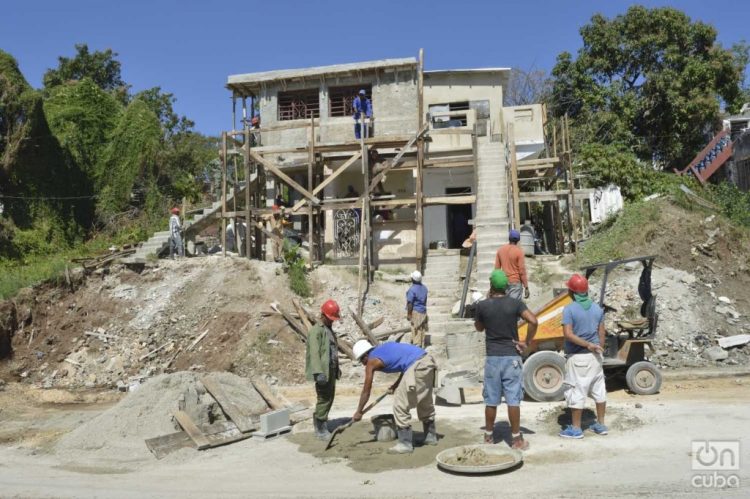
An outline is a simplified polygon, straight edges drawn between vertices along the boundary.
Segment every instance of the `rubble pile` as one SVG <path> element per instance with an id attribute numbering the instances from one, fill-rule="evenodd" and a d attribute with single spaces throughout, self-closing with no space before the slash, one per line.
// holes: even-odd
<path id="1" fill-rule="evenodd" d="M 654 343 L 656 354 L 650 354 L 651 360 L 663 368 L 705 367 L 720 365 L 750 365 L 750 335 L 747 342 L 726 340 L 733 337 L 750 333 L 750 317 L 739 312 L 732 298 L 719 295 L 713 291 L 715 285 L 700 272 L 695 274 L 667 267 L 655 267 L 652 276 L 652 291 L 657 297 L 658 327 Z M 617 320 L 640 318 L 641 301 L 637 289 L 641 264 L 628 265 L 625 272 L 613 276 L 608 284 L 605 303 L 617 310 L 607 314 L 606 325 L 608 331 L 618 331 Z M 597 283 L 593 282 L 592 289 L 597 289 Z"/>

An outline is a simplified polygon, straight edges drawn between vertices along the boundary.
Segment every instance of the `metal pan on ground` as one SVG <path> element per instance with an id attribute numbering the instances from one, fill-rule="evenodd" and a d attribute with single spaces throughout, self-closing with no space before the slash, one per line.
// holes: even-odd
<path id="1" fill-rule="evenodd" d="M 444 450 L 438 454 L 436 458 L 439 468 L 455 473 L 466 474 L 487 474 L 512 468 L 523 462 L 523 455 L 521 451 L 498 445 L 482 444 L 455 447 Z"/>

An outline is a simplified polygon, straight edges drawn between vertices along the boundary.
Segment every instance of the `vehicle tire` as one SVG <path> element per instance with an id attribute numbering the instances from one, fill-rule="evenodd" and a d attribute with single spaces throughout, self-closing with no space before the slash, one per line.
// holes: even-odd
<path id="1" fill-rule="evenodd" d="M 535 352 L 524 362 L 523 369 L 523 380 L 525 392 L 534 400 L 541 402 L 563 400 L 564 394 L 565 358 L 557 353 L 549 351 Z"/>
<path id="2" fill-rule="evenodd" d="M 626 373 L 626 383 L 631 392 L 640 395 L 651 395 L 657 393 L 661 386 L 662 380 L 662 376 L 658 368 L 652 363 L 648 361 L 640 361 L 630 366 Z"/>

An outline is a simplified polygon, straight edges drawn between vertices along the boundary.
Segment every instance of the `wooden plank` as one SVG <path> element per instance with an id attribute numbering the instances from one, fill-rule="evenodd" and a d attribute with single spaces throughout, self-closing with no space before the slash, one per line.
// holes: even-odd
<path id="1" fill-rule="evenodd" d="M 551 163 L 559 163 L 561 158 L 555 157 L 549 158 L 541 158 L 530 160 L 522 160 L 518 161 L 518 166 L 521 171 L 522 167 L 527 169 L 535 166 L 538 168 L 543 168 L 550 167 L 546 164 Z M 556 166 L 555 164 L 551 166 Z"/>
<path id="2" fill-rule="evenodd" d="M 472 195 L 452 196 L 433 196 L 424 198 L 424 205 L 442 205 L 471 204 L 476 202 L 476 195 Z"/>
<path id="3" fill-rule="evenodd" d="M 428 128 L 428 124 L 426 122 L 420 129 L 399 152 L 394 158 L 392 158 L 388 166 L 371 180 L 368 190 L 368 194 L 372 192 L 377 185 L 389 171 L 400 163 L 404 155 L 410 149 L 414 146 L 417 142 L 426 132 Z"/>
<path id="4" fill-rule="evenodd" d="M 283 172 L 281 169 L 252 150 L 250 150 L 249 153 L 250 157 L 255 161 L 262 164 L 267 170 L 269 170 L 278 177 L 294 189 L 317 205 L 320 204 L 320 199 L 315 196 Z"/>
<path id="5" fill-rule="evenodd" d="M 550 191 L 542 191 L 526 192 L 520 193 L 519 200 L 521 202 L 533 202 L 552 201 L 556 201 L 563 196 L 569 196 L 569 189 L 564 190 Z M 576 196 L 580 196 L 587 197 L 596 190 L 592 188 L 585 188 L 581 189 L 575 189 L 574 192 Z"/>
<path id="6" fill-rule="evenodd" d="M 312 328 L 312 324 L 305 313 L 301 305 L 298 300 L 294 299 L 292 301 L 293 305 L 297 311 L 299 319 L 301 320 L 304 326 L 308 331 Z"/>
<path id="7" fill-rule="evenodd" d="M 222 151 L 221 158 L 222 174 L 221 197 L 221 227 L 222 253 L 225 258 L 226 256 L 226 241 L 227 235 L 226 224 L 224 220 L 224 216 L 227 210 L 226 201 L 226 197 L 227 193 L 226 189 L 227 163 L 227 136 L 226 132 L 222 132 Z"/>
<path id="8" fill-rule="evenodd" d="M 513 216 L 514 228 L 519 229 L 520 227 L 519 198 L 519 188 L 517 166 L 516 151 L 514 133 L 513 123 L 508 123 L 508 142 L 510 146 L 510 163 L 511 180 L 512 194 Z"/>
<path id="9" fill-rule="evenodd" d="M 274 410 L 285 408 L 285 403 L 276 395 L 268 384 L 261 378 L 256 376 L 256 377 L 251 378 L 251 382 L 257 391 L 265 401 L 270 408 Z"/>
<path id="10" fill-rule="evenodd" d="M 370 342 L 373 346 L 377 346 L 381 342 L 373 335 L 368 326 L 356 312 L 349 306 L 349 311 L 356 323 L 360 329 Z"/>
<path id="11" fill-rule="evenodd" d="M 195 444 L 198 450 L 202 450 L 211 447 L 211 444 L 203 433 L 193 421 L 187 413 L 178 410 L 173 413 L 174 417 L 186 433 L 188 434 Z"/>
<path id="12" fill-rule="evenodd" d="M 548 164 L 544 164 L 536 166 L 521 166 L 517 167 L 517 171 L 519 172 L 534 171 L 550 169 L 558 168 L 556 167 L 559 165 L 550 163 Z"/>
<path id="13" fill-rule="evenodd" d="M 307 332 L 301 324 L 287 311 L 280 305 L 276 303 L 271 305 L 272 309 L 281 313 L 294 331 L 299 335 L 303 342 L 307 342 Z"/>
<path id="14" fill-rule="evenodd" d="M 250 415 L 243 413 L 227 394 L 217 381 L 208 377 L 204 377 L 200 380 L 206 389 L 214 398 L 228 417 L 233 421 L 242 432 L 252 431 L 253 427 L 252 423 L 250 419 Z"/>
<path id="15" fill-rule="evenodd" d="M 384 317 L 380 317 L 368 324 L 369 329 L 371 330 L 376 328 L 381 325 L 384 321 Z"/>
<path id="16" fill-rule="evenodd" d="M 408 326 L 394 330 L 377 333 L 373 333 L 375 337 L 380 340 L 385 340 L 392 335 L 405 333 L 413 331 L 412 330 L 411 326 Z"/>
<path id="17" fill-rule="evenodd" d="M 196 449 L 196 445 L 189 435 L 184 431 L 176 432 L 145 440 L 146 446 L 154 455 L 157 459 L 161 459 L 166 456 L 174 452 L 183 448 L 191 448 Z M 252 436 L 252 432 L 242 433 L 232 421 L 221 421 L 208 425 L 202 425 L 198 426 L 208 440 L 212 447 L 223 445 L 245 439 Z M 259 424 L 254 422 L 254 431 L 258 429 Z"/>
<path id="18" fill-rule="evenodd" d="M 187 351 L 189 351 L 193 349 L 198 343 L 204 339 L 207 334 L 208 334 L 209 330 L 207 329 L 202 333 L 191 343 L 187 349 Z"/>
<path id="19" fill-rule="evenodd" d="M 421 270 L 423 266 L 424 240 L 423 219 L 423 207 L 424 203 L 423 182 L 423 174 L 425 153 L 424 146 L 424 139 L 420 137 L 417 141 L 417 160 L 416 183 L 416 208 L 415 212 L 416 220 L 416 256 L 417 268 Z M 420 47 L 419 54 L 418 81 L 418 123 L 421 129 L 425 127 L 424 106 L 424 50 Z"/>
<path id="20" fill-rule="evenodd" d="M 471 135 L 474 133 L 472 128 L 444 128 L 442 129 L 434 129 L 430 130 L 429 135 Z"/>
<path id="21" fill-rule="evenodd" d="M 317 186 L 313 189 L 312 194 L 317 194 L 321 191 L 336 178 L 361 157 L 361 151 L 357 151 L 354 155 L 350 157 L 347 161 L 340 166 Z M 295 212 L 301 208 L 305 204 L 305 200 L 300 200 L 291 207 L 290 212 Z"/>

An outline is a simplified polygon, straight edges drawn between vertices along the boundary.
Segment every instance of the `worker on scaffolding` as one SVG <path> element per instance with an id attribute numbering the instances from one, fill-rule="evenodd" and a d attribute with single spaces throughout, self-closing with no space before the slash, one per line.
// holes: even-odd
<path id="1" fill-rule="evenodd" d="M 277 205 L 272 205 L 272 215 L 269 221 L 270 231 L 273 235 L 272 240 L 272 254 L 275 262 L 279 262 L 283 261 L 284 228 L 289 223 L 285 220 L 284 213 L 284 208 Z"/>
<path id="2" fill-rule="evenodd" d="M 169 223 L 169 238 L 170 258 L 174 260 L 174 254 L 177 253 L 179 257 L 184 257 L 184 245 L 182 239 L 182 229 L 179 216 L 180 212 L 179 208 L 175 207 L 172 208 Z"/>
<path id="3" fill-rule="evenodd" d="M 355 126 L 354 130 L 356 139 L 362 138 L 362 129 L 360 121 L 360 118 L 363 113 L 362 122 L 365 123 L 365 117 L 369 119 L 372 118 L 373 113 L 371 100 L 367 98 L 365 89 L 361 89 L 357 97 L 355 97 L 353 104 L 353 117 L 355 121 Z M 370 136 L 368 127 L 365 127 L 364 132 L 364 138 L 368 138 Z"/>

